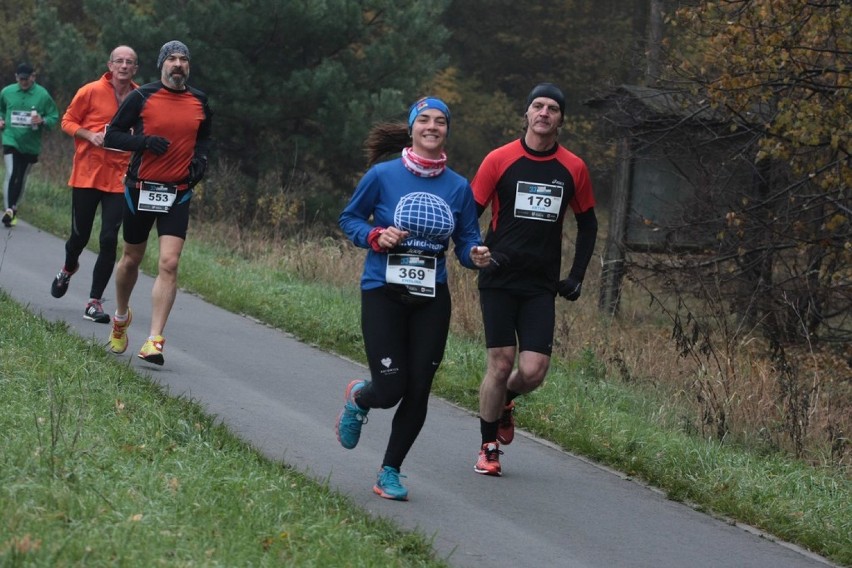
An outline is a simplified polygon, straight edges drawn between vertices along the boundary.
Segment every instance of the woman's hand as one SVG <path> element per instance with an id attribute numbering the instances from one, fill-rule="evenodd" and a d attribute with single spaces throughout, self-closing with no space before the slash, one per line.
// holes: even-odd
<path id="1" fill-rule="evenodd" d="M 470 255 L 472 262 L 479 268 L 484 268 L 489 266 L 491 261 L 491 254 L 487 246 L 474 246 L 471 250 Z"/>
<path id="2" fill-rule="evenodd" d="M 378 244 L 385 249 L 392 249 L 399 245 L 408 235 L 408 231 L 401 230 L 392 226 L 387 228 L 379 235 Z"/>

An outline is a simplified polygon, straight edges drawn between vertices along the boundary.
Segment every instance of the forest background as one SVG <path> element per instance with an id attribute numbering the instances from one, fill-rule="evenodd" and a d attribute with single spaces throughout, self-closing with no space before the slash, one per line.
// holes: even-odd
<path id="1" fill-rule="evenodd" d="M 623 268 L 626 283 L 617 314 L 599 314 L 607 330 L 595 340 L 578 333 L 575 315 L 559 321 L 562 354 L 576 357 L 580 346 L 606 366 L 611 377 L 663 390 L 692 408 L 683 427 L 702 435 L 788 453 L 818 466 L 850 471 L 852 419 L 852 309 L 852 206 L 849 194 L 852 85 L 852 8 L 847 1 L 762 0 L 713 2 L 578 0 L 513 2 L 471 0 L 185 1 L 24 0 L 0 7 L 0 67 L 12 82 L 16 64 L 28 60 L 63 111 L 79 86 L 100 76 L 112 47 L 128 43 L 140 54 L 139 83 L 158 79 L 155 61 L 160 45 L 173 38 L 186 42 L 192 53 L 190 83 L 208 93 L 214 111 L 216 145 L 210 169 L 194 207 L 196 222 L 222 222 L 221 239 L 238 248 L 256 237 L 283 246 L 341 239 L 335 221 L 364 168 L 363 141 L 371 125 L 381 120 L 402 120 L 410 102 L 427 93 L 445 98 L 453 112 L 448 152 L 452 168 L 471 178 L 486 152 L 518 136 L 526 93 L 539 81 L 555 81 L 566 94 L 566 119 L 560 141 L 589 163 L 603 226 L 599 249 L 609 236 L 606 223 L 618 169 L 618 125 L 588 101 L 605 98 L 622 84 L 649 87 L 677 95 L 696 125 L 724 143 L 731 132 L 731 151 L 749 164 L 759 191 L 726 196 L 721 208 L 694 207 L 696 216 L 675 221 L 704 231 L 710 244 L 698 250 L 628 250 Z M 583 302 L 592 304 L 602 266 L 595 266 L 586 283 Z M 480 326 L 476 313 L 454 315 L 455 324 L 476 333 Z M 68 161 L 72 147 L 63 140 L 51 147 Z M 710 202 L 718 187 L 700 187 Z M 566 252 L 572 251 L 570 220 L 566 232 Z M 674 129 L 666 124 L 654 136 L 663 138 Z"/>

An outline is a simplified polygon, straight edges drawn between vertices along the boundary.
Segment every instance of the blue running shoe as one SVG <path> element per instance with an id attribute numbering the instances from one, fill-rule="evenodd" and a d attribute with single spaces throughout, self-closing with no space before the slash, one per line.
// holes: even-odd
<path id="1" fill-rule="evenodd" d="M 400 477 L 407 477 L 400 474 L 398 469 L 390 466 L 383 466 L 377 475 L 377 481 L 373 488 L 374 492 L 380 496 L 387 499 L 404 501 L 408 500 L 408 490 L 400 482 Z"/>
<path id="2" fill-rule="evenodd" d="M 370 410 L 361 408 L 355 401 L 355 394 L 365 386 L 366 382 L 362 380 L 353 380 L 348 385 L 345 392 L 345 403 L 343 409 L 339 415 L 336 425 L 336 429 L 337 437 L 342 446 L 347 449 L 353 449 L 358 443 L 360 437 L 362 425 L 367 423 L 367 414 Z"/>

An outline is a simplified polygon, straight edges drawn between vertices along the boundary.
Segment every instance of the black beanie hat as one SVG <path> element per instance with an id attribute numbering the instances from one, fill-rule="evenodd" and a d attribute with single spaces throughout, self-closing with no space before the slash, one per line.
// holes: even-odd
<path id="1" fill-rule="evenodd" d="M 533 100 L 539 97 L 546 97 L 556 101 L 560 109 L 561 114 L 564 116 L 565 110 L 565 99 L 561 90 L 554 83 L 540 83 L 534 87 L 527 97 L 525 112 L 529 107 Z"/>
<path id="2" fill-rule="evenodd" d="M 188 47 L 183 42 L 176 40 L 171 40 L 162 46 L 158 56 L 157 65 L 157 69 L 161 68 L 165 60 L 173 53 L 179 53 L 185 56 L 188 60 L 191 59 Z"/>

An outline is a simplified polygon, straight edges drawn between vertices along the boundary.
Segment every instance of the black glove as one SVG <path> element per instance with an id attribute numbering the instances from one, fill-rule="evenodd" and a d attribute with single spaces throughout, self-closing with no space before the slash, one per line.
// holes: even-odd
<path id="1" fill-rule="evenodd" d="M 504 253 L 497 251 L 491 251 L 491 260 L 489 266 L 488 266 L 480 270 L 488 272 L 495 272 L 507 269 L 511 263 L 509 256 Z"/>
<path id="2" fill-rule="evenodd" d="M 557 283 L 557 291 L 560 296 L 569 301 L 575 301 L 581 296 L 582 282 L 569 275 L 566 279 L 562 280 Z"/>
<path id="3" fill-rule="evenodd" d="M 145 136 L 145 149 L 157 155 L 161 155 L 165 153 L 170 145 L 170 141 L 165 138 L 157 136 Z"/>
<path id="4" fill-rule="evenodd" d="M 188 186 L 193 187 L 201 181 L 205 173 L 207 166 L 207 158 L 203 156 L 194 156 L 189 166 Z"/>

